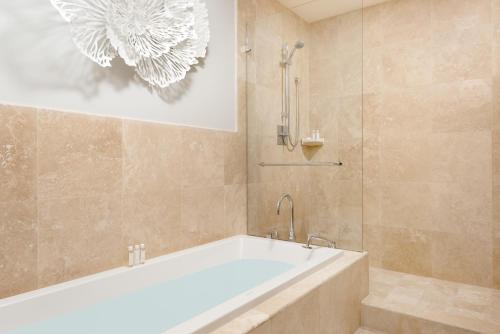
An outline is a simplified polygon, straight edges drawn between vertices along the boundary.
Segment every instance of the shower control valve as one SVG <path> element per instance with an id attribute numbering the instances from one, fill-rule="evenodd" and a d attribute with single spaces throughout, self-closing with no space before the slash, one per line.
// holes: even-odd
<path id="1" fill-rule="evenodd" d="M 288 132 L 288 128 L 286 126 L 282 125 L 278 125 L 277 128 L 277 145 L 286 145 L 287 141 L 287 138 L 289 134 Z"/>

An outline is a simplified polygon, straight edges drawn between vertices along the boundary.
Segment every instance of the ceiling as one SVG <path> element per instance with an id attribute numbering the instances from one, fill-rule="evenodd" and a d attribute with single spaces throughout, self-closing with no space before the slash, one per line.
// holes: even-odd
<path id="1" fill-rule="evenodd" d="M 359 9 L 363 7 L 367 7 L 388 1 L 389 0 L 278 0 L 281 4 L 290 9 L 299 16 L 308 22 L 313 22 Z"/>

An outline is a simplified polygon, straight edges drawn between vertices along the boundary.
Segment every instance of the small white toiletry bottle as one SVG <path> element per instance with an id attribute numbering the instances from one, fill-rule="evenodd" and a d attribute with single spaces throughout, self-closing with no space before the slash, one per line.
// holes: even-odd
<path id="1" fill-rule="evenodd" d="M 134 248 L 134 265 L 138 265 L 140 262 L 140 247 L 139 245 L 135 245 Z"/>
<path id="2" fill-rule="evenodd" d="M 128 246 L 128 266 L 131 267 L 134 265 L 134 250 L 133 246 Z"/>
<path id="3" fill-rule="evenodd" d="M 140 263 L 143 264 L 146 262 L 146 253 L 145 244 L 140 244 Z"/>

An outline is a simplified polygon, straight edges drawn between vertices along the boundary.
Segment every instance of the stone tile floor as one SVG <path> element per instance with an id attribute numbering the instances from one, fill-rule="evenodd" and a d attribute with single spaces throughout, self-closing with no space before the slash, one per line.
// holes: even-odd
<path id="1" fill-rule="evenodd" d="M 500 290 L 491 289 L 402 273 L 375 268 L 370 268 L 370 295 L 363 300 L 364 307 L 372 307 L 408 315 L 412 317 L 467 330 L 480 333 L 500 333 Z M 371 333 L 360 331 L 361 334 Z"/>

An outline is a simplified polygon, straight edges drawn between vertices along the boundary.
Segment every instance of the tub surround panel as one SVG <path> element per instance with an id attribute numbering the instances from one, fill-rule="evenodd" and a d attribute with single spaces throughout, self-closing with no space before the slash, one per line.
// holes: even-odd
<path id="1" fill-rule="evenodd" d="M 120 248 L 126 247 L 122 242 L 121 230 L 122 148 L 122 120 L 42 110 L 31 110 L 38 118 L 36 131 L 38 140 L 36 155 L 38 162 L 37 184 L 38 228 L 38 286 L 46 286 L 104 270 L 122 264 L 124 257 L 120 255 Z"/>
<path id="2" fill-rule="evenodd" d="M 10 106 L 0 106 L 0 180 L 3 188 L 0 196 L 0 230 L 3 242 L 0 248 L 0 298 L 65 281 L 127 264 L 127 245 L 145 243 L 149 258 L 237 234 L 246 233 L 246 216 L 245 171 L 240 161 L 245 161 L 245 141 L 241 134 L 135 121 Z M 244 126 L 244 110 L 240 110 L 239 116 Z"/>
<path id="3" fill-rule="evenodd" d="M 225 218 L 224 226 L 230 230 L 234 234 L 246 234 L 247 228 L 246 224 L 247 220 L 247 184 L 235 184 L 233 185 L 226 185 L 224 188 L 224 220 Z"/>
<path id="4" fill-rule="evenodd" d="M 271 331 L 268 333 L 320 333 L 320 312 L 317 311 L 320 309 L 319 296 L 320 298 L 320 289 L 316 289 L 307 294 L 281 310 L 271 318 Z"/>
<path id="5" fill-rule="evenodd" d="M 183 245 L 175 245 L 174 236 L 178 234 L 178 240 L 182 240 L 181 227 L 181 205 L 182 149 L 182 131 L 179 127 L 158 124 L 129 121 L 125 121 L 123 127 L 123 208 L 124 236 L 128 244 L 136 244 L 148 239 L 147 252 L 150 256 L 157 256 L 176 249 Z M 164 242 L 171 239 L 173 242 Z"/>
<path id="6" fill-rule="evenodd" d="M 119 193 L 110 196 L 78 197 L 55 199 L 39 199 L 38 228 L 38 286 L 42 287 L 73 279 L 125 264 L 127 243 L 122 240 L 122 224 L 121 199 Z"/>
<path id="7" fill-rule="evenodd" d="M 183 169 L 182 160 L 182 129 L 178 127 L 152 123 L 148 123 L 129 121 L 125 121 L 123 133 L 123 158 L 124 180 L 123 188 L 125 192 L 132 194 L 153 194 L 161 192 L 166 187 L 172 188 L 181 186 L 182 171 Z M 165 170 L 170 171 L 165 174 Z"/>
<path id="8" fill-rule="evenodd" d="M 344 252 L 343 256 L 332 263 L 272 297 L 213 332 L 213 334 L 245 333 L 258 334 L 285 333 L 309 334 L 324 333 L 334 333 L 343 334 L 354 333 L 361 325 L 361 300 L 368 295 L 368 258 L 366 254 L 351 252 Z"/>
<path id="9" fill-rule="evenodd" d="M 0 296 L 14 295 L 26 291 L 36 289 L 38 280 L 37 271 L 37 259 L 38 255 L 37 242 L 37 209 L 35 200 L 30 200 L 19 202 L 14 201 L 6 202 L 0 202 L 0 234 L 2 242 L 0 244 Z"/>
<path id="10" fill-rule="evenodd" d="M 224 145 L 220 145 L 223 141 L 224 137 L 221 132 L 200 129 L 186 128 L 182 130 L 182 161 L 182 185 L 187 187 L 212 186 L 220 186 L 224 185 Z"/>
<path id="11" fill-rule="evenodd" d="M 212 241 L 223 238 L 226 232 L 224 227 L 219 224 L 224 221 L 224 186 L 213 186 L 211 187 L 184 187 L 182 191 L 182 216 L 181 221 L 184 230 L 191 234 L 193 245 Z"/>
<path id="12" fill-rule="evenodd" d="M 53 199 L 98 196 L 106 194 L 117 194 L 121 191 L 122 173 L 122 120 L 78 114 L 41 110 L 37 112 L 38 118 L 37 132 L 38 136 L 38 148 L 37 152 L 38 162 L 38 198 L 43 199 Z"/>
<path id="13" fill-rule="evenodd" d="M 182 233 L 181 216 L 181 188 L 166 188 L 160 193 L 134 194 L 123 194 L 123 227 L 124 237 L 131 245 L 144 242 L 141 240 L 148 240 L 147 249 L 148 257 L 158 256 L 182 248 L 186 239 L 191 238 L 186 232 Z"/>
<path id="14" fill-rule="evenodd" d="M 37 169 L 36 152 L 37 139 L 36 126 L 36 115 L 29 108 L 0 106 L 0 235 L 2 241 L 0 245 L 0 296 L 15 294 L 36 288 L 37 284 L 37 232 L 36 173 Z"/>
<path id="15" fill-rule="evenodd" d="M 36 139 L 36 114 L 32 113 L 29 108 L 0 106 L 0 183 L 2 186 L 0 193 L 0 202 L 34 200 L 36 197 Z"/>
<path id="16" fill-rule="evenodd" d="M 246 184 L 247 180 L 247 176 L 246 169 L 247 171 L 246 156 L 242 159 L 241 152 L 246 152 L 246 129 L 244 129 L 238 133 L 223 133 L 224 149 L 224 185 L 231 185 Z"/>
<path id="17" fill-rule="evenodd" d="M 463 1 L 397 0 L 365 9 L 363 13 L 364 24 L 363 119 L 364 142 L 363 173 L 364 246 L 370 252 L 372 265 L 392 270 L 491 287 L 498 286 L 498 242 L 495 233 L 498 224 L 495 215 L 498 204 L 495 186 L 496 150 L 495 132 L 498 126 L 498 85 L 495 72 L 498 68 L 498 40 L 494 37 L 500 24 L 500 3 L 496 0 Z"/>

